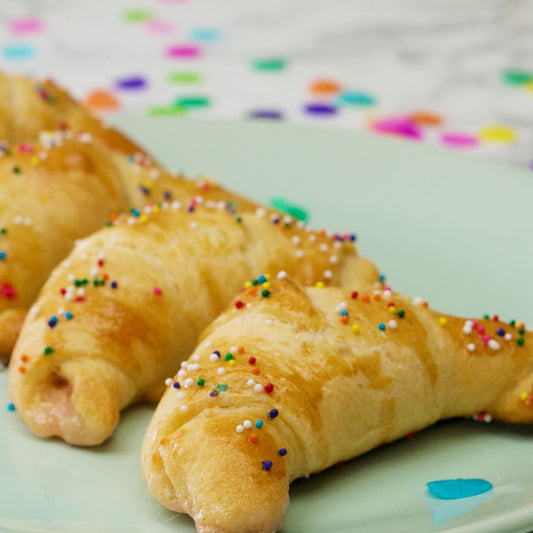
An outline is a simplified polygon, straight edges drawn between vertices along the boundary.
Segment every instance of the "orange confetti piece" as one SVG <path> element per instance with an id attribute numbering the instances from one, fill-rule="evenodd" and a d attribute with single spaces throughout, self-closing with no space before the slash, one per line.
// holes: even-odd
<path id="1" fill-rule="evenodd" d="M 108 91 L 104 90 L 97 89 L 90 92 L 84 103 L 90 110 L 104 112 L 109 111 L 113 111 L 118 110 L 120 106 L 118 101 L 114 95 Z"/>
<path id="2" fill-rule="evenodd" d="M 340 84 L 332 80 L 322 79 L 313 82 L 310 86 L 310 90 L 312 93 L 325 94 L 333 94 L 338 93 L 342 90 Z"/>
<path id="3" fill-rule="evenodd" d="M 443 124 L 444 120 L 442 116 L 435 113 L 424 111 L 416 111 L 411 114 L 410 118 L 416 123 L 423 126 L 439 126 Z"/>

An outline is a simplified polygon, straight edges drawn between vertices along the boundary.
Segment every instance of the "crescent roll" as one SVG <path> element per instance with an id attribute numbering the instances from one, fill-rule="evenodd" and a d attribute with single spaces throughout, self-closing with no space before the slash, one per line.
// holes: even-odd
<path id="1" fill-rule="evenodd" d="M 244 305 L 238 309 L 233 304 L 208 327 L 195 350 L 173 379 L 167 379 L 167 389 L 146 432 L 142 453 L 142 470 L 151 494 L 167 508 L 193 517 L 198 533 L 265 533 L 279 529 L 289 501 L 289 483 L 435 423 L 439 419 L 471 416 L 482 411 L 496 420 L 517 423 L 533 422 L 533 337 L 520 326 L 489 320 L 465 320 L 415 305 L 405 297 L 386 289 L 368 295 L 340 288 L 302 289 L 287 279 L 271 281 L 264 293 L 261 284 L 236 296 Z"/>
<path id="2" fill-rule="evenodd" d="M 24 324 L 10 363 L 9 390 L 17 411 L 36 435 L 43 437 L 57 435 L 73 445 L 96 445 L 107 439 L 118 422 L 120 410 L 135 402 L 158 400 L 164 390 L 164 381 L 190 353 L 204 327 L 226 307 L 235 293 L 254 272 L 284 269 L 303 283 L 374 287 L 378 277 L 375 266 L 357 255 L 351 237 L 312 231 L 290 218 L 243 201 L 242 205 L 220 201 L 221 189 L 212 188 L 187 203 L 174 202 L 150 206 L 117 218 L 113 224 L 79 242 L 68 258 L 53 271 Z M 244 303 L 237 301 L 233 306 L 242 307 Z"/>

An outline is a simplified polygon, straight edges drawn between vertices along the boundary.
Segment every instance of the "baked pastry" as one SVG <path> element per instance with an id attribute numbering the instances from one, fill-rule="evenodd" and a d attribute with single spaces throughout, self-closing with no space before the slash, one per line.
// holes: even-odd
<path id="1" fill-rule="evenodd" d="M 200 533 L 269 532 L 279 529 L 289 498 L 289 483 L 427 426 L 443 418 L 471 416 L 482 411 L 494 419 L 513 423 L 533 422 L 533 337 L 519 325 L 514 326 L 491 320 L 466 320 L 432 311 L 386 289 L 368 295 L 339 288 L 311 288 L 304 290 L 288 280 L 273 280 L 264 293 L 260 285 L 237 296 L 245 305 L 239 310 L 232 304 L 203 334 L 200 342 L 175 378 L 167 380 L 167 389 L 146 432 L 142 454 L 142 471 L 152 495 L 170 510 L 191 514 Z"/>
<path id="2" fill-rule="evenodd" d="M 113 224 L 80 241 L 68 258 L 53 271 L 25 322 L 10 364 L 9 390 L 16 409 L 34 433 L 42 437 L 57 435 L 72 444 L 97 445 L 110 436 L 124 407 L 135 402 L 158 400 L 164 390 L 164 378 L 172 374 L 193 348 L 201 331 L 229 302 L 242 283 L 256 272 L 284 269 L 303 283 L 373 287 L 378 278 L 375 267 L 357 254 L 351 238 L 312 231 L 288 217 L 230 196 L 230 202 L 221 202 L 222 189 L 197 184 L 204 196 L 195 196 L 187 203 L 174 202 L 155 205 L 118 217 Z"/>

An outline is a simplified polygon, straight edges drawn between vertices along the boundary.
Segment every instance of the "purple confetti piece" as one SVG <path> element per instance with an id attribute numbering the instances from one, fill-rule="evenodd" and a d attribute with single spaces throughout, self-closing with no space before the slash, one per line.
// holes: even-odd
<path id="1" fill-rule="evenodd" d="M 478 146 L 478 139 L 473 135 L 463 133 L 455 132 L 448 132 L 441 135 L 441 143 L 449 147 L 459 149 L 468 148 L 472 148 Z"/>
<path id="2" fill-rule="evenodd" d="M 117 80 L 116 85 L 117 88 L 123 90 L 141 90 L 147 88 L 147 80 L 142 76 L 128 76 L 130 77 L 125 77 Z"/>
<path id="3" fill-rule="evenodd" d="M 304 109 L 306 114 L 314 116 L 332 116 L 336 115 L 338 111 L 336 106 L 331 104 L 323 103 L 312 103 L 310 104 L 306 104 Z"/>
<path id="4" fill-rule="evenodd" d="M 191 59 L 199 57 L 201 54 L 201 48 L 196 45 L 172 45 L 167 48 L 167 56 L 171 58 L 182 58 Z"/>
<path id="5" fill-rule="evenodd" d="M 283 120 L 284 116 L 282 111 L 275 110 L 271 109 L 257 109 L 249 112 L 248 117 L 254 119 L 262 119 L 279 120 Z"/>
<path id="6" fill-rule="evenodd" d="M 422 134 L 414 121 L 407 118 L 392 118 L 373 123 L 372 126 L 373 130 L 380 133 L 396 135 L 414 140 L 419 140 L 422 138 Z"/>

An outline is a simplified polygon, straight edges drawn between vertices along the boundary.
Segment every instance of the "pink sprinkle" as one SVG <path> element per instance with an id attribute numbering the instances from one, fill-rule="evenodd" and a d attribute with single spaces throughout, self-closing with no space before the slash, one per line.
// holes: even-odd
<path id="1" fill-rule="evenodd" d="M 8 299 L 14 299 L 17 295 L 17 293 L 15 289 L 10 283 L 6 282 L 1 282 L 0 285 L 0 295 L 1 295 Z"/>
<path id="2" fill-rule="evenodd" d="M 472 324 L 473 328 L 477 328 L 479 324 L 478 321 L 473 321 Z"/>
<path id="3" fill-rule="evenodd" d="M 483 343 L 485 343 L 485 344 L 489 342 L 491 338 L 489 335 L 483 335 L 482 338 Z"/>
<path id="4" fill-rule="evenodd" d="M 450 132 L 441 134 L 441 143 L 451 148 L 455 148 L 459 149 L 466 148 L 472 148 L 478 145 L 478 140 L 475 136 L 463 133 L 453 132 Z"/>
<path id="5" fill-rule="evenodd" d="M 38 33 L 43 30 L 43 25 L 40 19 L 33 17 L 23 18 L 15 19 L 10 22 L 10 30 L 12 33 L 19 34 Z"/>
<path id="6" fill-rule="evenodd" d="M 159 287 L 154 287 L 153 292 L 157 295 L 161 295 L 162 293 L 162 289 Z"/>
<path id="7" fill-rule="evenodd" d="M 148 32 L 152 34 L 171 34 L 174 30 L 172 23 L 162 20 L 153 19 L 155 20 L 150 20 L 145 23 L 145 27 Z"/>
<path id="8" fill-rule="evenodd" d="M 485 332 L 485 328 L 483 326 L 479 326 L 477 329 L 477 332 L 480 334 L 484 334 Z"/>
<path id="9" fill-rule="evenodd" d="M 29 153 L 33 152 L 33 145 L 28 143 L 24 143 L 19 145 L 19 151 L 23 153 Z"/>
<path id="10" fill-rule="evenodd" d="M 201 54 L 201 48 L 196 45 L 172 45 L 167 48 L 167 56 L 171 58 L 180 58 L 191 59 L 199 57 Z"/>
<path id="11" fill-rule="evenodd" d="M 403 118 L 393 118 L 380 121 L 373 123 L 372 127 L 376 132 L 380 133 L 396 135 L 414 140 L 418 140 L 422 139 L 422 133 L 415 122 L 409 118 Z"/>

